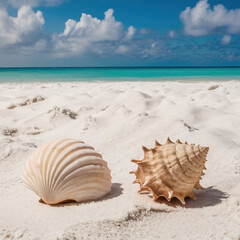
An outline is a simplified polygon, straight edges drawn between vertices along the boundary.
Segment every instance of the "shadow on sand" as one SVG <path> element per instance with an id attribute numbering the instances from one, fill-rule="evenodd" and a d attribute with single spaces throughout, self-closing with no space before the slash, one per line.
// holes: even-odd
<path id="1" fill-rule="evenodd" d="M 113 183 L 112 186 L 111 192 L 99 200 L 105 200 L 112 199 L 121 195 L 123 191 L 122 184 L 118 183 Z"/>
<path id="2" fill-rule="evenodd" d="M 106 200 L 115 198 L 121 195 L 123 191 L 123 188 L 120 186 L 123 184 L 117 183 L 113 183 L 112 185 L 111 192 L 102 198 L 98 200 L 94 201 L 90 201 L 82 202 L 79 203 L 75 201 L 69 200 L 67 200 L 61 203 L 53 205 L 49 205 L 52 207 L 57 207 L 74 206 L 83 205 L 88 203 L 91 202 L 104 201 Z M 45 204 L 40 198 L 39 202 L 43 204 Z"/>
<path id="3" fill-rule="evenodd" d="M 190 198 L 185 198 L 186 205 L 182 205 L 180 201 L 178 199 L 174 198 L 169 202 L 164 198 L 163 197 L 159 198 L 156 202 L 161 203 L 163 203 L 169 206 L 175 207 L 180 206 L 187 208 L 200 208 L 217 205 L 218 204 L 222 202 L 222 200 L 226 199 L 228 198 L 228 194 L 212 187 L 208 187 L 203 191 L 201 190 L 195 191 L 195 195 L 197 199 L 198 200 L 194 200 Z"/>

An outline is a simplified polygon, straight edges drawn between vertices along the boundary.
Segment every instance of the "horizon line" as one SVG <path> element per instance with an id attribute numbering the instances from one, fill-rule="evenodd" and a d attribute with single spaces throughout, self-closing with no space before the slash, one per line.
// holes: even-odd
<path id="1" fill-rule="evenodd" d="M 76 66 L 66 67 L 58 66 L 52 67 L 54 66 L 42 67 L 44 66 L 40 67 L 35 66 L 33 67 L 0 67 L 0 69 L 18 69 L 23 68 L 28 69 L 43 68 L 240 68 L 240 64 L 239 66 Z"/>

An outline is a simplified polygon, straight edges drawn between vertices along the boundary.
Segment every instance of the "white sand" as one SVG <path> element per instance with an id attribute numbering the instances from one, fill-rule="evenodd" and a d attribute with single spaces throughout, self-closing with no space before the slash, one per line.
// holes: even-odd
<path id="1" fill-rule="evenodd" d="M 240 239 L 240 82 L 192 83 L 165 82 L 159 83 L 92 83 L 0 84 L 0 239 L 141 239 Z M 20 173 L 28 155 L 38 146 L 53 139 L 66 137 L 81 139 L 95 147 L 109 164 L 112 174 L 113 189 L 110 195 L 99 201 L 89 203 L 61 205 L 53 207 L 40 203 L 37 195 L 25 188 L 20 177 Z M 138 184 L 131 184 L 135 177 L 128 172 L 137 168 L 136 164 L 130 162 L 131 159 L 142 159 L 143 155 L 141 146 L 153 147 L 155 138 L 163 144 L 168 136 L 173 140 L 178 139 L 210 147 L 206 173 L 201 183 L 207 189 L 195 192 L 197 200 L 186 199 L 186 206 L 182 206 L 179 201 L 173 200 L 169 205 L 163 198 L 156 204 L 146 195 L 137 194 Z"/>

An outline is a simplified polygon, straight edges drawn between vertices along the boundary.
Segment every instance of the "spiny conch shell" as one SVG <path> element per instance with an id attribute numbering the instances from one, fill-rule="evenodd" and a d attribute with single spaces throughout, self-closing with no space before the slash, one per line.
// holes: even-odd
<path id="1" fill-rule="evenodd" d="M 47 204 L 55 204 L 72 200 L 78 202 L 96 200 L 102 197 L 111 191 L 111 178 L 110 171 L 107 166 L 107 162 L 103 160 L 101 155 L 95 151 L 93 147 L 77 140 L 65 139 L 51 141 L 50 143 L 38 148 L 28 159 L 24 167 L 22 174 L 23 181 L 28 188 L 33 191 Z"/>
<path id="2" fill-rule="evenodd" d="M 189 145 L 188 143 L 181 143 L 179 139 L 174 143 L 168 137 L 166 144 L 162 145 L 155 141 L 155 148 L 149 149 L 143 146 L 144 156 L 144 160 L 131 160 L 138 165 L 137 171 L 129 172 L 136 175 L 136 180 L 132 183 L 140 183 L 140 188 L 139 193 L 147 193 L 153 196 L 155 202 L 159 197 L 163 196 L 169 201 L 174 197 L 178 198 L 185 205 L 185 197 L 192 197 L 195 201 L 194 188 L 199 189 L 203 189 L 199 182 L 201 180 L 201 176 L 204 175 L 203 171 L 205 168 L 206 157 L 209 149 L 208 147 L 197 146 L 193 144 Z"/>

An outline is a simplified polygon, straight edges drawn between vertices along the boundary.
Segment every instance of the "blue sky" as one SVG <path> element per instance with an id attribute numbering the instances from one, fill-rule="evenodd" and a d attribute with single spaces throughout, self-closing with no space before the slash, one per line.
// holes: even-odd
<path id="1" fill-rule="evenodd" d="M 203 66 L 240 65 L 240 0 L 198 0 L 175 0 L 169 1 L 147 0 L 28 0 L 2 0 L 0 4 L 0 66 L 91 66 Z"/>

